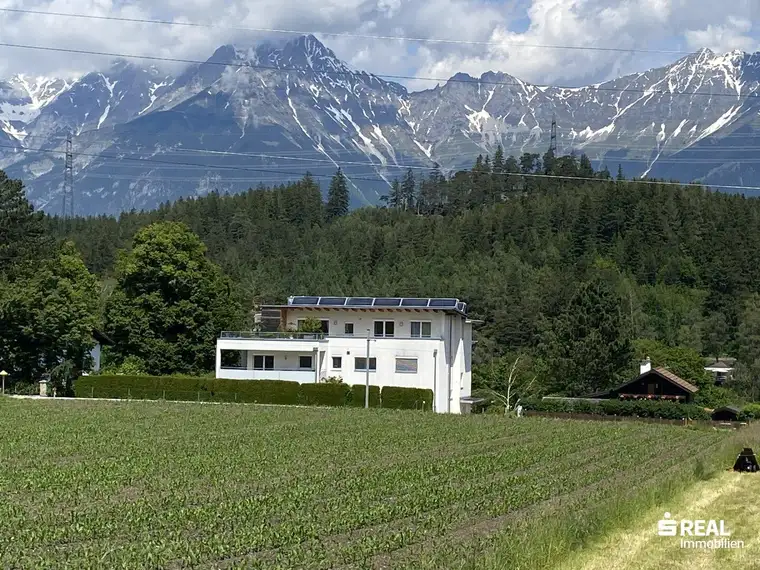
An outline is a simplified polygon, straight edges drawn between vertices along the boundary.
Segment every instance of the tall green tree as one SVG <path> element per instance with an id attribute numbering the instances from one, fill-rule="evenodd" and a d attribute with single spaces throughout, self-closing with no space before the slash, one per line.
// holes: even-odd
<path id="1" fill-rule="evenodd" d="M 331 181 L 328 191 L 328 199 L 326 207 L 326 216 L 328 221 L 347 215 L 349 210 L 349 193 L 346 179 L 340 167 Z"/>
<path id="2" fill-rule="evenodd" d="M 93 330 L 97 324 L 98 290 L 97 280 L 89 273 L 73 243 L 65 242 L 55 252 L 51 258 L 37 261 L 35 269 L 0 288 L 0 360 L 0 368 L 5 368 L 14 380 L 24 382 L 35 382 L 61 364 L 67 361 L 74 375 L 90 366 L 89 352 L 94 345 Z"/>
<path id="3" fill-rule="evenodd" d="M 26 198 L 22 181 L 9 179 L 5 173 L 0 170 L 0 280 L 4 277 L 10 278 L 12 273 L 16 273 L 21 270 L 25 264 L 29 264 L 50 254 L 53 246 L 53 241 L 49 235 L 45 233 L 44 216 L 43 212 L 35 212 L 33 206 Z"/>
<path id="4" fill-rule="evenodd" d="M 596 277 L 580 286 L 567 308 L 555 321 L 546 334 L 542 347 L 545 359 L 551 372 L 551 385 L 554 390 L 573 396 L 583 395 L 610 388 L 623 379 L 631 366 L 633 351 L 620 310 L 621 302 L 608 281 L 600 277 Z"/>
<path id="5" fill-rule="evenodd" d="M 158 222 L 140 230 L 134 237 L 132 250 L 121 255 L 116 268 L 117 287 L 106 303 L 106 331 L 117 344 L 111 352 L 116 362 L 132 355 L 141 359 L 149 373 L 158 374 L 205 372 L 214 369 L 216 340 L 221 330 L 238 327 L 242 318 L 242 310 L 232 295 L 229 281 L 207 257 L 205 244 L 185 224 L 175 222 Z"/>

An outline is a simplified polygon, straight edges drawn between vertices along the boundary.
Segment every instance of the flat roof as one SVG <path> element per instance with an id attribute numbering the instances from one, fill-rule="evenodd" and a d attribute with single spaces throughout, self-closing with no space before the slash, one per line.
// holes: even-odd
<path id="1" fill-rule="evenodd" d="M 290 296 L 286 305 L 267 305 L 266 308 L 316 308 L 333 309 L 337 308 L 350 309 L 396 309 L 419 310 L 431 310 L 455 313 L 467 316 L 467 304 L 455 298 L 380 297 L 352 297 Z"/>

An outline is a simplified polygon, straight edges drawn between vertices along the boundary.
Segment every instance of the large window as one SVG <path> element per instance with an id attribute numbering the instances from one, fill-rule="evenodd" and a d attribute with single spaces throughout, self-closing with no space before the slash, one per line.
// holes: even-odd
<path id="1" fill-rule="evenodd" d="M 394 321 L 374 321 L 374 337 L 393 337 L 394 335 L 395 324 Z"/>
<path id="2" fill-rule="evenodd" d="M 304 369 L 313 370 L 313 356 L 309 355 L 310 356 L 299 356 L 299 368 Z"/>
<path id="3" fill-rule="evenodd" d="M 342 369 L 342 357 L 332 357 L 332 368 L 338 370 Z"/>
<path id="4" fill-rule="evenodd" d="M 411 373 L 413 374 L 418 372 L 418 362 L 417 358 L 396 358 L 396 362 L 395 371 L 398 373 Z"/>
<path id="5" fill-rule="evenodd" d="M 431 338 L 431 322 L 425 321 L 411 321 L 411 338 Z"/>
<path id="6" fill-rule="evenodd" d="M 274 370 L 274 356 L 270 355 L 254 355 L 254 370 Z"/>
<path id="7" fill-rule="evenodd" d="M 355 357 L 355 371 L 367 371 L 366 357 Z M 376 358 L 372 356 L 369 360 L 369 371 L 376 371 Z"/>

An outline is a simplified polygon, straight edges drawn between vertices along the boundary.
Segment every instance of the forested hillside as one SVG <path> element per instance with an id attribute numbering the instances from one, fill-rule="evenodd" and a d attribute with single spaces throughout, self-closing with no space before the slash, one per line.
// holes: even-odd
<path id="1" fill-rule="evenodd" d="M 216 195 L 164 205 L 157 211 L 75 220 L 46 218 L 47 230 L 58 237 L 68 236 L 76 243 L 88 268 L 106 281 L 106 297 L 119 250 L 129 248 L 135 231 L 157 221 L 184 221 L 206 244 L 209 256 L 228 274 L 250 324 L 251 312 L 262 303 L 283 301 L 289 294 L 455 296 L 467 301 L 472 317 L 485 321 L 478 329 L 475 356 L 481 375 L 501 375 L 497 368 L 522 353 L 529 372 L 541 371 L 545 388 L 574 393 L 602 387 L 632 372 L 642 351 L 674 355 L 670 349 L 690 349 L 689 356 L 734 354 L 743 362 L 735 389 L 751 397 L 760 366 L 760 201 L 671 184 L 613 179 L 608 172 L 594 173 L 587 158 L 525 155 L 518 161 L 497 156 L 478 157 L 474 168 L 446 179 L 437 172 L 409 173 L 387 196 L 387 207 L 363 209 L 347 214 L 339 198 L 346 181 L 337 173 L 327 203 L 317 183 L 308 176 L 297 184 L 227 196 Z M 603 343 L 577 332 L 587 325 L 609 335 Z"/>

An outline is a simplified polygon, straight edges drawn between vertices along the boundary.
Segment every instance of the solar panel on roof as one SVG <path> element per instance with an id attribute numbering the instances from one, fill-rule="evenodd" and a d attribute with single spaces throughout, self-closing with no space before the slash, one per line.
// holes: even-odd
<path id="1" fill-rule="evenodd" d="M 429 299 L 425 298 L 403 298 L 401 304 L 402 307 L 427 307 Z"/>
<path id="2" fill-rule="evenodd" d="M 457 299 L 431 299 L 428 307 L 445 308 L 457 308 Z"/>
<path id="3" fill-rule="evenodd" d="M 346 301 L 346 297 L 322 297 L 319 301 L 319 305 L 326 305 L 333 306 L 340 305 L 340 306 L 344 305 Z"/>
<path id="4" fill-rule="evenodd" d="M 370 297 L 371 298 L 359 298 L 356 297 L 352 298 L 348 298 L 345 306 L 372 306 L 374 299 Z"/>
<path id="5" fill-rule="evenodd" d="M 462 302 L 458 302 L 460 303 L 457 303 L 457 310 L 464 313 L 465 311 L 466 313 L 466 303 Z"/>
<path id="6" fill-rule="evenodd" d="M 376 298 L 374 302 L 374 306 L 395 307 L 399 306 L 401 302 L 401 298 Z"/>
<path id="7" fill-rule="evenodd" d="M 297 296 L 293 298 L 291 305 L 314 305 L 318 303 L 319 298 L 310 296 Z"/>

